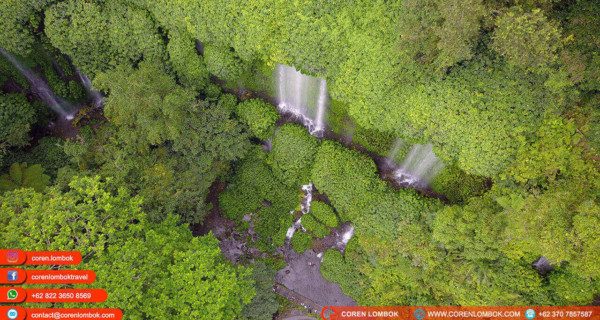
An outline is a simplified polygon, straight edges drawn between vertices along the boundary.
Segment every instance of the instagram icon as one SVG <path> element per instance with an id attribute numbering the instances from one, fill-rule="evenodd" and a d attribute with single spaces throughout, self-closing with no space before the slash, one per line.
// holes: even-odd
<path id="1" fill-rule="evenodd" d="M 7 254 L 7 262 L 10 263 L 17 263 L 19 258 L 19 256 L 18 252 L 14 251 L 8 251 Z"/>

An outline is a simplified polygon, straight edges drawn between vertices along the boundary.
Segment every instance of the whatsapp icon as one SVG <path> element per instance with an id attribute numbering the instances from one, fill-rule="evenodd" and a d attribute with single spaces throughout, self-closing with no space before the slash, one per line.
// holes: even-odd
<path id="1" fill-rule="evenodd" d="M 13 289 L 9 289 L 7 293 L 7 299 L 9 300 L 13 300 L 17 299 L 18 295 L 18 294 L 17 290 Z"/>

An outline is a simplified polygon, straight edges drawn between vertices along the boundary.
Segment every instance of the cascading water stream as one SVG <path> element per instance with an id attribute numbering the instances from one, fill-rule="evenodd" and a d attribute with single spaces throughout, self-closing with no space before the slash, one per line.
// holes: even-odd
<path id="1" fill-rule="evenodd" d="M 84 86 L 88 92 L 88 95 L 92 98 L 93 104 L 93 108 L 98 108 L 102 106 L 103 104 L 103 97 L 101 93 L 93 89 L 92 83 L 90 79 L 85 75 L 80 72 L 76 67 L 75 71 L 81 82 Z"/>
<path id="2" fill-rule="evenodd" d="M 394 163 L 395 163 L 396 158 L 401 149 L 406 143 L 403 139 L 399 138 L 397 138 L 394 143 L 391 150 L 390 151 L 386 160 L 389 164 Z"/>
<path id="3" fill-rule="evenodd" d="M 305 195 L 301 202 L 301 211 L 303 215 L 309 213 L 312 200 L 312 194 L 315 186 L 311 183 L 307 184 L 309 185 L 304 185 L 300 188 L 304 191 Z M 288 230 L 286 234 L 287 239 L 291 239 L 296 230 L 300 229 L 306 231 L 301 223 L 301 218 L 293 224 Z M 290 214 L 294 214 L 294 211 L 291 211 Z"/>
<path id="4" fill-rule="evenodd" d="M 327 99 L 327 84 L 325 80 L 305 75 L 298 71 L 292 67 L 284 65 L 278 65 L 276 69 L 277 87 L 278 97 L 279 101 L 278 108 L 282 113 L 289 113 L 301 120 L 303 124 L 313 136 L 321 136 L 325 127 L 324 120 L 324 115 L 326 111 Z"/>
<path id="5" fill-rule="evenodd" d="M 69 103 L 54 95 L 52 90 L 44 80 L 39 77 L 37 77 L 33 71 L 27 68 L 20 63 L 11 55 L 3 49 L 0 48 L 0 53 L 20 71 L 29 83 L 31 92 L 46 104 L 50 108 L 61 116 L 66 118 L 68 120 L 72 120 L 73 116 L 68 113 L 68 109 L 63 108 L 63 106 L 70 107 Z"/>
<path id="6" fill-rule="evenodd" d="M 431 144 L 423 145 L 416 144 L 412 146 L 407 157 L 403 161 L 402 165 L 395 172 L 395 176 L 398 183 L 406 185 L 410 187 L 427 187 L 435 177 L 445 166 L 433 153 Z"/>
<path id="7" fill-rule="evenodd" d="M 320 82 L 317 106 L 316 128 L 314 129 L 318 132 L 323 132 L 324 128 L 324 116 L 326 107 L 327 99 L 327 84 L 325 80 L 321 78 Z"/>

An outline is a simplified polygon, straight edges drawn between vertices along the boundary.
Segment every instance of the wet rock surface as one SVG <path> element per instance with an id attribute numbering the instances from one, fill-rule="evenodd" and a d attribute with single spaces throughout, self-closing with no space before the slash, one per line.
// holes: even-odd
<path id="1" fill-rule="evenodd" d="M 282 284 L 291 290 L 323 306 L 342 306 L 353 306 L 357 305 L 356 301 L 344 294 L 338 284 L 330 282 L 324 279 L 319 271 L 321 264 L 321 259 L 316 252 L 310 249 L 301 254 L 295 252 L 289 243 L 277 250 L 282 253 L 288 265 L 277 273 L 276 281 Z"/>

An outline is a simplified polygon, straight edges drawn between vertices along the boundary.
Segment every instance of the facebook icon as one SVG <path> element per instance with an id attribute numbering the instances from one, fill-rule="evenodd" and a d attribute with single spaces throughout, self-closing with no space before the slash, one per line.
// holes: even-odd
<path id="1" fill-rule="evenodd" d="M 8 271 L 7 276 L 8 281 L 17 281 L 18 279 L 18 272 L 16 271 Z"/>

